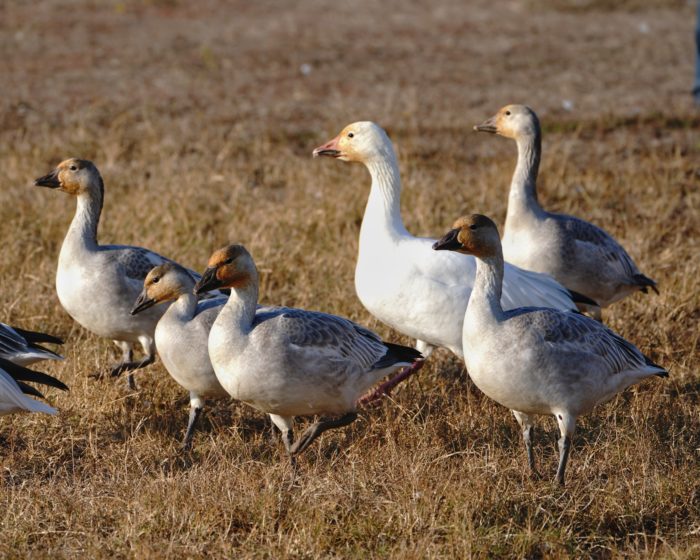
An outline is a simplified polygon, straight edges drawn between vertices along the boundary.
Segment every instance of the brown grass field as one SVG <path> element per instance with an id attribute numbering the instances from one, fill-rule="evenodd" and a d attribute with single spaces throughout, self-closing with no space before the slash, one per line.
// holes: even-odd
<path id="1" fill-rule="evenodd" d="M 681 0 L 360 1 L 319 1 L 49 0 L 0 3 L 0 234 L 4 243 L 0 258 L 0 320 L 65 336 L 65 362 L 40 364 L 72 387 L 70 393 L 47 392 L 59 416 L 17 415 L 0 419 L 0 557 L 42 557 L 433 558 L 700 557 L 700 354 L 698 350 L 700 310 L 700 115 L 691 103 L 694 3 Z M 406 225 L 414 234 L 438 236 L 463 212 L 485 212 L 502 223 L 516 148 L 510 141 L 473 133 L 470 128 L 509 102 L 528 103 L 540 114 L 545 132 L 539 196 L 547 208 L 573 213 L 603 226 L 621 241 L 645 273 L 659 281 L 661 296 L 633 296 L 607 310 L 607 322 L 671 372 L 671 378 L 640 384 L 580 420 L 564 490 L 553 482 L 557 459 L 555 422 L 541 418 L 535 449 L 544 480 L 531 480 L 519 430 L 509 411 L 484 397 L 471 383 L 461 362 L 444 350 L 436 352 L 419 375 L 347 429 L 327 433 L 301 458 L 295 481 L 279 440 L 273 443 L 263 415 L 233 402 L 211 403 L 190 457 L 178 453 L 187 415 L 184 394 L 159 363 L 137 374 L 141 390 L 131 395 L 122 382 L 95 382 L 86 375 L 113 362 L 116 348 L 76 325 L 60 306 L 54 288 L 57 256 L 75 204 L 64 194 L 32 187 L 30 182 L 70 155 L 94 160 L 107 182 L 100 241 L 144 245 L 201 271 L 212 249 L 233 241 L 247 245 L 262 268 L 262 301 L 318 309 L 352 317 L 393 341 L 412 342 L 370 317 L 354 295 L 353 274 L 359 227 L 370 185 L 363 167 L 310 158 L 311 150 L 354 120 L 375 120 L 387 129 L 399 150 L 404 188 L 402 207 Z"/>

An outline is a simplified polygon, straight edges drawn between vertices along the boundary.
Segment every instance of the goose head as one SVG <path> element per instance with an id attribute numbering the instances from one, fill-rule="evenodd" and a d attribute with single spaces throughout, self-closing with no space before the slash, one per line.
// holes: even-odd
<path id="1" fill-rule="evenodd" d="M 50 173 L 35 180 L 33 185 L 58 189 L 72 195 L 78 195 L 96 188 L 101 188 L 102 183 L 102 179 L 99 172 L 96 167 L 91 161 L 74 158 L 70 158 L 62 162 Z"/>
<path id="2" fill-rule="evenodd" d="M 176 300 L 180 295 L 192 291 L 195 282 L 187 271 L 175 263 L 166 263 L 155 267 L 149 272 L 144 281 L 144 286 L 141 293 L 138 297 L 130 313 L 134 315 L 155 305 L 161 303 Z"/>
<path id="3" fill-rule="evenodd" d="M 257 281 L 257 271 L 253 260 L 249 252 L 241 245 L 234 244 L 222 248 L 214 252 L 208 261 L 208 265 L 201 278 L 197 283 L 194 288 L 196 294 L 202 294 L 218 288 L 228 288 L 239 289 L 244 288 Z"/>
<path id="4" fill-rule="evenodd" d="M 537 116 L 532 109 L 524 105 L 507 105 L 499 110 L 497 113 L 479 125 L 474 126 L 474 131 L 492 133 L 516 140 L 521 137 L 536 136 L 540 131 L 539 121 Z"/>
<path id="5" fill-rule="evenodd" d="M 480 258 L 486 258 L 497 255 L 500 251 L 500 238 L 496 224 L 486 216 L 477 214 L 459 218 L 453 225 L 452 229 L 432 245 L 434 250 L 448 250 L 473 255 Z"/>
<path id="6" fill-rule="evenodd" d="M 330 157 L 348 162 L 354 162 L 367 163 L 377 159 L 393 156 L 393 150 L 391 142 L 385 131 L 375 123 L 368 121 L 360 121 L 347 126 L 332 140 L 313 150 L 313 157 Z"/>

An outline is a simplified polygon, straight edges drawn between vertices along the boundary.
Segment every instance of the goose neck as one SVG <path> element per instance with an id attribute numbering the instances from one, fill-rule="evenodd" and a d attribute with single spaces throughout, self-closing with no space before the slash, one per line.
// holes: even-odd
<path id="1" fill-rule="evenodd" d="M 503 310 L 501 304 L 502 286 L 504 270 L 504 263 L 500 247 L 497 254 L 484 258 L 477 258 L 477 266 L 474 284 L 467 308 L 467 315 L 476 315 L 482 320 L 498 321 L 503 317 Z"/>
<path id="2" fill-rule="evenodd" d="M 506 221 L 524 215 L 540 216 L 543 212 L 537 199 L 536 183 L 538 174 L 541 152 L 541 135 L 538 129 L 534 133 L 521 136 L 517 140 L 518 158 L 510 188 L 508 208 Z"/>
<path id="3" fill-rule="evenodd" d="M 249 333 L 255 318 L 258 300 L 258 276 L 256 271 L 251 279 L 245 286 L 233 288 L 226 304 L 222 310 L 220 315 L 226 323 L 227 328 L 233 337 Z"/>
<path id="4" fill-rule="evenodd" d="M 76 212 L 69 228 L 66 238 L 72 244 L 78 244 L 87 249 L 96 249 L 98 245 L 97 238 L 97 232 L 103 204 L 104 192 L 101 183 L 99 189 L 91 190 L 81 193 L 77 195 Z"/>
<path id="5" fill-rule="evenodd" d="M 166 313 L 177 317 L 183 321 L 191 321 L 196 312 L 198 301 L 197 296 L 193 293 L 192 289 L 189 289 L 179 295 L 178 299 L 173 302 Z"/>
<path id="6" fill-rule="evenodd" d="M 371 189 L 361 229 L 361 237 L 369 236 L 376 241 L 377 234 L 382 233 L 393 238 L 408 234 L 402 221 L 400 209 L 401 183 L 398 165 L 393 149 L 387 148 L 385 153 L 380 157 L 373 158 L 366 164 L 372 179 Z"/>

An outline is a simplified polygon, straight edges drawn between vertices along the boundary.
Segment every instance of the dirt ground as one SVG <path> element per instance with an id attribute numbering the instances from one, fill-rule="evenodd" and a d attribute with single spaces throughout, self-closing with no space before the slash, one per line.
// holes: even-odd
<path id="1" fill-rule="evenodd" d="M 46 392 L 59 416 L 17 415 L 0 419 L 0 557 L 185 557 L 305 558 L 624 557 L 697 558 L 700 554 L 700 388 L 698 340 L 700 313 L 700 115 L 689 94 L 693 76 L 695 3 L 678 0 L 371 1 L 331 2 L 132 0 L 50 0 L 0 3 L 0 301 L 1 321 L 64 336 L 66 362 L 41 366 L 70 385 L 70 393 Z M 272 441 L 263 415 L 235 402 L 212 402 L 189 457 L 178 450 L 188 415 L 183 393 L 159 363 L 138 374 L 139 391 L 131 394 L 121 382 L 96 382 L 87 375 L 114 362 L 116 348 L 75 324 L 60 306 L 54 288 L 57 255 L 75 206 L 65 194 L 33 188 L 31 181 L 71 155 L 95 161 L 107 184 L 100 241 L 142 245 L 202 271 L 212 250 L 231 241 L 247 245 L 262 271 L 262 301 L 340 313 L 371 327 L 392 342 L 412 343 L 368 315 L 354 294 L 353 277 L 358 234 L 370 181 L 363 167 L 311 158 L 311 150 L 355 120 L 373 120 L 385 127 L 398 148 L 403 182 L 402 214 L 410 232 L 436 238 L 463 212 L 487 213 L 502 225 L 516 150 L 510 141 L 474 133 L 471 128 L 507 103 L 527 103 L 539 113 L 545 132 L 538 194 L 545 208 L 576 214 L 607 229 L 623 243 L 644 273 L 658 281 L 661 295 L 635 295 L 609 309 L 605 321 L 671 372 L 670 379 L 644 382 L 579 421 L 565 490 L 552 483 L 557 459 L 555 422 L 541 418 L 535 448 L 543 480 L 531 480 L 518 427 L 508 410 L 485 398 L 468 378 L 462 362 L 444 350 L 434 353 L 423 371 L 378 408 L 365 411 L 352 427 L 325 434 L 301 459 L 295 481 L 279 440 Z"/>

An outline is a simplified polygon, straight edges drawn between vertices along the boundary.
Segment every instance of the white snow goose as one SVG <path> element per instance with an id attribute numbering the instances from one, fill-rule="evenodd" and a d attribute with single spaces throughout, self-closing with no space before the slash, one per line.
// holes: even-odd
<path id="1" fill-rule="evenodd" d="M 344 128 L 336 138 L 314 150 L 313 155 L 329 157 L 348 162 L 358 162 L 365 165 L 371 176 L 371 188 L 360 231 L 359 250 L 355 272 L 355 288 L 360 301 L 373 316 L 398 331 L 417 340 L 417 348 L 427 357 L 434 347 L 445 347 L 462 358 L 462 324 L 474 281 L 476 260 L 448 253 L 435 253 L 431 248 L 435 239 L 412 236 L 404 226 L 400 207 L 401 185 L 398 164 L 392 143 L 383 129 L 373 122 L 357 122 Z M 502 303 L 506 309 L 530 305 L 553 307 L 562 310 L 576 310 L 572 295 L 550 276 L 527 271 L 506 263 Z M 388 387 L 383 385 L 373 396 L 383 393 Z M 413 372 L 403 372 L 403 378 Z"/>

